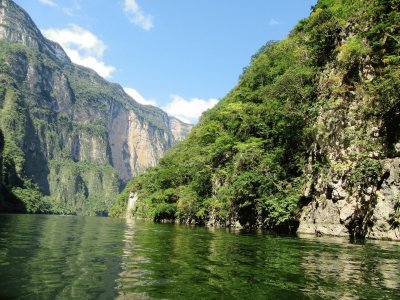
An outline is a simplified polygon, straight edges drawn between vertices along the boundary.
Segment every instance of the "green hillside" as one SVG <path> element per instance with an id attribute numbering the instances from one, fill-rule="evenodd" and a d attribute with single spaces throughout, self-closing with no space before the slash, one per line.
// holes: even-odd
<path id="1" fill-rule="evenodd" d="M 302 207 L 308 204 L 312 197 L 306 194 L 307 188 L 315 185 L 318 179 L 339 168 L 324 150 L 330 141 L 321 139 L 324 134 L 329 135 L 336 130 L 320 122 L 320 117 L 328 112 L 333 120 L 353 102 L 359 102 L 360 108 L 354 118 L 354 126 L 348 126 L 338 143 L 348 149 L 352 144 L 359 145 L 353 156 L 346 159 L 342 164 L 351 163 L 348 189 L 355 189 L 364 182 L 369 182 L 381 174 L 381 161 L 397 155 L 394 146 L 399 137 L 400 45 L 400 1 L 322 0 L 312 10 L 310 17 L 300 22 L 284 41 L 268 42 L 251 58 L 251 64 L 245 68 L 236 87 L 212 109 L 206 112 L 187 140 L 171 149 L 156 167 L 151 169 L 143 175 L 133 179 L 112 209 L 114 216 L 124 215 L 129 191 L 138 192 L 139 199 L 133 212 L 134 216 L 150 218 L 156 221 L 176 220 L 183 223 L 231 225 L 238 221 L 244 227 L 259 227 L 277 230 L 291 230 L 297 227 Z M 377 140 L 367 134 L 371 124 L 375 124 L 381 134 Z M 369 156 L 371 151 L 379 152 L 380 159 L 374 159 Z M 328 72 L 340 74 L 336 79 Z M 364 74 L 368 68 L 372 68 L 369 74 Z"/>
<path id="2" fill-rule="evenodd" d="M 60 46 L 44 37 L 26 12 L 11 0 L 2 0 L 0 4 L 0 128 L 1 134 L 0 187 L 0 212 L 56 213 L 63 214 L 98 215 L 107 215 L 112 202 L 131 177 L 143 172 L 147 167 L 156 163 L 166 149 L 179 140 L 184 138 L 192 125 L 178 122 L 183 131 L 173 133 L 168 115 L 159 108 L 139 104 L 124 92 L 120 85 L 108 82 L 92 70 L 72 63 Z M 135 145 L 139 145 L 140 151 L 136 151 Z"/>

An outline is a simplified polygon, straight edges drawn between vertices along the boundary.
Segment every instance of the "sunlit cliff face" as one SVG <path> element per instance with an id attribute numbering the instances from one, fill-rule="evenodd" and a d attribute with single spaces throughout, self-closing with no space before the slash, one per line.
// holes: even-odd
<path id="1" fill-rule="evenodd" d="M 15 174 L 9 178 L 10 186 L 21 186 L 26 181 L 33 190 L 37 187 L 42 196 L 48 196 L 47 200 L 56 205 L 60 205 L 63 212 L 85 214 L 99 203 L 104 214 L 120 189 L 133 177 L 157 163 L 167 149 L 187 135 L 191 126 L 170 117 L 159 108 L 141 105 L 125 93 L 121 86 L 108 82 L 91 69 L 73 64 L 59 45 L 45 38 L 24 10 L 9 0 L 5 0 L 0 3 L 1 75 L 4 80 L 1 111 L 3 116 L 0 120 L 8 147 L 15 147 L 7 150 L 10 170 L 4 170 L 8 174 Z M 32 212 L 40 208 L 32 204 Z"/>

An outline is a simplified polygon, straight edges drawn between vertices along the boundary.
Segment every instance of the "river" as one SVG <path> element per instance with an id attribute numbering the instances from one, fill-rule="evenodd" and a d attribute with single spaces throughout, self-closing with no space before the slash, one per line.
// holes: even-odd
<path id="1" fill-rule="evenodd" d="M 138 221 L 127 222 L 110 218 L 33 215 L 0 215 L 0 299 L 9 299 L 208 299 L 400 299 L 400 242 L 368 241 L 351 242 L 346 239 L 323 237 L 291 237 L 194 227 Z"/>

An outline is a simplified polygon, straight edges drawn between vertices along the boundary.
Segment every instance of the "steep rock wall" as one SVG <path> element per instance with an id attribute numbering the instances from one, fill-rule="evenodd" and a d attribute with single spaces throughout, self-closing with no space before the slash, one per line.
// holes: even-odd
<path id="1" fill-rule="evenodd" d="M 169 120 L 169 127 L 173 136 L 175 141 L 183 141 L 188 135 L 193 126 L 190 124 L 185 123 L 173 117 L 170 117 Z"/>
<path id="2" fill-rule="evenodd" d="M 6 151 L 5 156 L 7 162 L 3 169 L 6 174 L 5 184 L 11 188 L 17 196 L 25 198 L 27 211 L 49 211 L 67 213 L 94 214 L 106 214 L 115 196 L 131 177 L 140 173 L 150 166 L 154 166 L 166 150 L 183 138 L 189 125 L 183 126 L 171 132 L 170 119 L 166 113 L 155 107 L 141 105 L 127 95 L 119 85 L 108 82 L 89 69 L 73 64 L 59 45 L 45 39 L 27 14 L 11 0 L 1 0 L 0 5 L 0 73 L 1 77 L 0 102 L 0 124 L 5 136 Z M 42 195 L 34 199 L 23 190 L 38 191 Z"/>
<path id="3" fill-rule="evenodd" d="M 63 50 L 61 46 L 51 41 L 43 39 L 43 37 L 40 31 L 36 26 L 32 26 L 33 22 L 29 16 L 19 7 L 12 1 L 8 0 L 0 0 L 0 38 L 12 42 L 18 42 L 28 47 L 47 54 L 52 57 L 54 57 L 63 62 L 70 62 L 70 60 Z"/>
<path id="4" fill-rule="evenodd" d="M 351 57 L 348 48 L 357 41 L 356 35 L 360 36 L 360 32 L 367 32 L 373 24 L 364 25 L 364 28 L 350 22 L 343 26 L 337 34 L 335 48 L 331 61 L 325 66 L 319 81 L 318 91 L 319 111 L 315 126 L 315 141 L 310 152 L 309 162 L 306 172 L 309 183 L 304 193 L 303 204 L 298 232 L 304 233 L 400 240 L 400 230 L 396 220 L 400 201 L 399 163 L 400 149 L 398 104 L 385 108 L 387 113 L 380 113 L 379 103 L 387 99 L 378 98 L 376 91 L 375 84 L 384 73 L 381 63 L 367 54 L 371 49 L 366 39 L 358 39 L 357 43 L 364 47 L 365 54 Z"/>

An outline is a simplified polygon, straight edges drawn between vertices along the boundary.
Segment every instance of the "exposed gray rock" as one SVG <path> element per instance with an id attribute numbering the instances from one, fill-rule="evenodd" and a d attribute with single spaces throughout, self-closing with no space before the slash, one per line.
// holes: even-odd
<path id="1" fill-rule="evenodd" d="M 136 202 L 137 202 L 138 198 L 138 193 L 136 192 L 131 192 L 129 195 L 128 201 L 127 210 L 125 218 L 127 219 L 131 219 L 132 217 L 132 211 L 134 210 Z"/>
<path id="2" fill-rule="evenodd" d="M 179 142 L 185 139 L 189 133 L 193 126 L 193 125 L 185 123 L 176 118 L 170 116 L 169 121 L 169 127 L 173 135 L 175 141 Z"/>
<path id="3" fill-rule="evenodd" d="M 366 90 L 367 82 L 376 76 L 367 56 L 358 66 L 359 82 L 346 82 L 347 70 L 341 66 L 338 58 L 332 60 L 326 65 L 319 82 L 319 98 L 323 104 L 328 102 L 329 106 L 321 106 L 316 124 L 315 142 L 310 151 L 310 157 L 306 172 L 309 182 L 303 196 L 310 200 L 302 208 L 298 233 L 325 234 L 343 236 L 349 235 L 365 237 L 375 239 L 387 239 L 400 240 L 399 228 L 394 225 L 391 218 L 395 210 L 395 202 L 399 199 L 400 185 L 400 158 L 392 157 L 400 155 L 400 141 L 397 133 L 390 133 L 383 122 L 372 118 L 366 118 L 362 112 L 363 108 L 370 105 L 370 99 Z M 341 34 L 342 40 L 338 42 L 339 46 L 346 43 L 354 34 L 348 26 Z M 325 168 L 315 168 L 315 163 L 322 164 Z M 389 139 L 393 145 L 386 145 Z M 328 85 L 327 82 L 336 82 Z M 389 147 L 393 149 L 390 154 Z"/>

